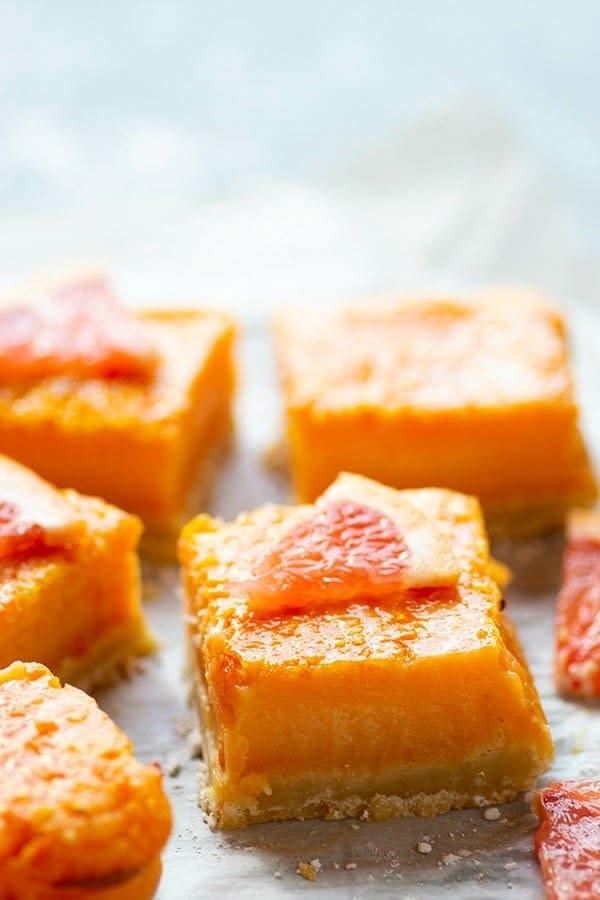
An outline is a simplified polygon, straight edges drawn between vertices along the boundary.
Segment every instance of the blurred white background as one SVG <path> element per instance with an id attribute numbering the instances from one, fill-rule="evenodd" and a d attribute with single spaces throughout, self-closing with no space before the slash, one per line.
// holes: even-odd
<path id="1" fill-rule="evenodd" d="M 311 299 L 390 287 L 439 287 L 490 280 L 529 280 L 564 297 L 573 294 L 594 301 L 598 285 L 594 262 L 600 249 L 600 6 L 594 2 L 431 2 L 306 0 L 302 3 L 139 0 L 0 0 L 0 285 L 46 264 L 84 256 L 110 265 L 127 292 L 155 299 L 200 297 L 250 312 L 283 299 Z"/>

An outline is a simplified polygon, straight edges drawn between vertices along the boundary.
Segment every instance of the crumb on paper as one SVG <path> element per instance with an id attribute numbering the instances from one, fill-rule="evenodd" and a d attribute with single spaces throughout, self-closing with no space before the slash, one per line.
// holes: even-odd
<path id="1" fill-rule="evenodd" d="M 198 759 L 203 757 L 203 750 L 201 734 L 199 728 L 194 727 L 187 736 L 186 741 L 186 747 L 189 759 L 191 760 Z"/>
<path id="2" fill-rule="evenodd" d="M 289 478 L 290 470 L 291 466 L 290 461 L 290 454 L 289 447 L 285 439 L 281 438 L 264 448 L 260 454 L 262 463 L 265 470 L 274 475 L 284 478 Z"/>
<path id="3" fill-rule="evenodd" d="M 504 869 L 508 871 L 515 870 L 518 866 L 518 865 L 515 861 L 511 860 L 510 860 L 504 864 Z"/>
<path id="4" fill-rule="evenodd" d="M 346 864 L 344 868 L 347 870 L 353 870 L 357 869 L 357 864 L 354 862 L 350 862 Z"/>
<path id="5" fill-rule="evenodd" d="M 492 806 L 488 807 L 484 810 L 483 817 L 486 821 L 498 821 L 501 817 L 501 811 L 496 807 Z"/>
<path id="6" fill-rule="evenodd" d="M 316 881 L 318 873 L 310 862 L 299 862 L 296 873 L 308 881 Z"/>
<path id="7" fill-rule="evenodd" d="M 274 872 L 274 876 L 276 879 L 280 879 L 282 878 L 282 874 L 281 871 L 278 870 Z"/>
<path id="8" fill-rule="evenodd" d="M 142 587 L 142 595 L 144 600 L 148 600 L 153 599 L 158 595 L 159 591 L 159 587 L 158 583 L 154 580 L 144 580 Z"/>
<path id="9" fill-rule="evenodd" d="M 163 768 L 164 770 L 169 777 L 177 777 L 181 771 L 181 762 L 177 754 L 172 751 L 168 751 L 164 759 Z"/>
<path id="10" fill-rule="evenodd" d="M 191 733 L 195 726 L 196 720 L 194 715 L 190 713 L 186 713 L 175 720 L 175 733 L 182 738 L 186 738 Z"/>
<path id="11" fill-rule="evenodd" d="M 580 727 L 575 735 L 573 744 L 570 752 L 573 754 L 577 754 L 581 753 L 586 749 L 586 745 L 588 734 L 588 726 L 587 723 Z M 593 685 L 595 682 L 597 671 L 597 664 L 594 664 L 595 668 L 594 668 L 592 684 L 589 691 L 582 691 L 582 696 L 593 696 Z M 587 664 L 592 663 L 589 660 Z"/>
<path id="12" fill-rule="evenodd" d="M 460 861 L 461 857 L 453 853 L 447 853 L 442 856 L 442 861 L 445 866 L 453 865 Z"/>
<path id="13" fill-rule="evenodd" d="M 317 873 L 321 872 L 322 866 L 320 859 L 317 858 L 310 860 L 310 864 Z"/>
<path id="14" fill-rule="evenodd" d="M 421 854 L 428 854 L 432 852 L 432 846 L 430 842 L 424 841 L 420 841 L 417 845 L 417 851 Z"/>
<path id="15" fill-rule="evenodd" d="M 132 678 L 136 675 L 143 674 L 147 669 L 144 659 L 131 657 L 123 661 L 121 668 L 123 675 L 126 679 Z"/>

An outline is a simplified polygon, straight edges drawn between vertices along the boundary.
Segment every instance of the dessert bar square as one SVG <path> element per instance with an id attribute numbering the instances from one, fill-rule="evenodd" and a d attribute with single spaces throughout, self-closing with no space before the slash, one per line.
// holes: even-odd
<path id="1" fill-rule="evenodd" d="M 287 422 L 287 434 L 295 492 L 300 501 L 313 501 L 342 470 L 360 473 L 398 488 L 440 486 L 479 496 L 490 532 L 522 536 L 560 526 L 570 504 L 589 505 L 596 499 L 596 484 L 580 433 L 564 322 L 559 312 L 543 297 L 526 291 L 498 290 L 470 298 L 386 298 L 331 312 L 294 310 L 281 314 L 276 323 L 276 341 Z"/>
<path id="2" fill-rule="evenodd" d="M 132 659 L 153 650 L 155 643 L 146 628 L 141 607 L 139 565 L 136 549 L 141 531 L 141 523 L 137 518 L 99 500 L 80 495 L 70 490 L 60 491 L 14 461 L 0 455 L 0 668 L 17 660 L 39 662 L 51 667 L 60 677 L 88 687 L 113 679 L 116 671 Z"/>
<path id="3" fill-rule="evenodd" d="M 143 548 L 154 556 L 174 556 L 177 533 L 186 517 L 201 509 L 209 494 L 215 462 L 230 440 L 232 429 L 231 405 L 234 382 L 232 351 L 234 329 L 231 320 L 222 313 L 204 310 L 172 309 L 131 312 L 120 306 L 101 272 L 76 270 L 35 278 L 0 308 L 0 450 L 36 470 L 55 484 L 98 496 L 141 517 L 146 525 Z"/>

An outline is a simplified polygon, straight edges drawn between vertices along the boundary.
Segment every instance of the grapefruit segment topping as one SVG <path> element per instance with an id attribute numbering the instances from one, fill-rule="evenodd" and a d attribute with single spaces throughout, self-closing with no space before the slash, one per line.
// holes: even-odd
<path id="1" fill-rule="evenodd" d="M 393 522 L 386 516 L 366 506 L 348 500 L 324 505 L 312 516 L 294 526 L 256 566 L 253 580 L 246 586 L 252 608 L 267 611 L 282 608 L 300 608 L 346 601 L 361 595 L 380 596 L 398 588 L 407 563 L 408 551 Z"/>
<path id="2" fill-rule="evenodd" d="M 81 378 L 109 378 L 122 377 L 148 380 L 155 371 L 159 359 L 144 332 L 142 323 L 132 314 L 120 306 L 103 276 L 92 274 L 49 286 L 40 294 L 25 298 L 23 304 L 0 310 L 0 382 L 11 382 L 65 375 Z"/>
<path id="3" fill-rule="evenodd" d="M 422 569 L 414 569 L 410 544 L 401 533 L 393 519 L 380 510 L 351 499 L 322 500 L 316 504 L 314 514 L 294 525 L 256 565 L 249 581 L 234 586 L 247 592 L 250 607 L 258 612 L 268 613 L 319 607 L 351 602 L 356 599 L 373 600 L 405 589 L 439 584 L 438 575 L 430 579 Z"/>
<path id="4" fill-rule="evenodd" d="M 591 900 L 600 896 L 600 779 L 568 782 L 557 782 L 549 785 L 540 792 L 535 801 L 536 811 L 540 818 L 540 825 L 535 837 L 535 846 L 541 868 L 547 895 L 552 900 Z"/>
<path id="5" fill-rule="evenodd" d="M 85 529 L 85 521 L 75 515 L 71 507 L 62 494 L 32 472 L 5 457 L 0 457 L 0 560 L 32 555 L 51 549 L 67 549 L 78 539 Z"/>
<path id="6" fill-rule="evenodd" d="M 342 472 L 321 497 L 318 503 L 335 502 L 342 499 L 351 499 L 385 513 L 394 524 L 406 543 L 410 552 L 410 563 L 404 574 L 404 587 L 426 588 L 455 586 L 461 574 L 461 565 L 455 548 L 460 545 L 460 526 L 453 528 L 451 532 L 432 517 L 426 503 L 422 505 L 417 498 L 422 498 L 429 492 L 396 492 L 367 478 Z M 446 500 L 452 495 L 448 492 Z"/>
<path id="7" fill-rule="evenodd" d="M 565 695 L 584 697 L 600 697 L 600 517 L 595 513 L 584 512 L 571 514 L 564 562 L 563 581 L 557 604 L 556 627 L 555 677 L 558 689 Z"/>

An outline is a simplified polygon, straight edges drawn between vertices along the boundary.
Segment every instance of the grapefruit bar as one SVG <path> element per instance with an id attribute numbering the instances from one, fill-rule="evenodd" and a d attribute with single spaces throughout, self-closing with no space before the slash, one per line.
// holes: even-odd
<path id="1" fill-rule="evenodd" d="M 233 389 L 232 322 L 221 313 L 186 309 L 134 312 L 126 310 L 117 301 L 102 273 L 86 269 L 64 271 L 34 278 L 0 306 L 0 451 L 20 460 L 57 485 L 96 495 L 142 517 L 146 526 L 143 547 L 152 555 L 173 556 L 177 533 L 184 519 L 197 509 L 208 493 L 215 459 L 228 442 L 231 432 L 231 401 Z"/>
<path id="2" fill-rule="evenodd" d="M 557 602 L 556 621 L 555 680 L 557 688 L 563 695 L 581 698 L 600 698 L 600 513 L 590 510 L 571 510 L 568 517 L 566 546 L 564 558 L 562 583 Z"/>
<path id="3" fill-rule="evenodd" d="M 89 687 L 113 678 L 115 672 L 129 660 L 153 650 L 154 642 L 146 630 L 140 604 L 139 562 L 135 551 L 142 527 L 138 519 L 97 499 L 83 496 L 73 491 L 59 491 L 13 460 L 0 456 L 0 668 L 18 659 L 45 663 L 63 678 Z"/>
<path id="4" fill-rule="evenodd" d="M 0 671 L 0 816 L 0 897 L 5 900 L 147 900 L 154 895 L 161 873 L 160 854 L 171 829 L 171 813 L 157 766 L 144 766 L 133 757 L 131 744 L 123 732 L 98 708 L 94 700 L 76 688 L 62 685 L 44 665 L 17 662 Z"/>
<path id="5" fill-rule="evenodd" d="M 313 501 L 342 470 L 358 472 L 398 488 L 441 486 L 479 496 L 490 532 L 522 537 L 560 526 L 569 505 L 590 505 L 596 496 L 596 484 L 580 433 L 563 318 L 543 297 L 523 291 L 496 291 L 469 299 L 384 298 L 330 313 L 299 311 L 284 312 L 276 321 L 276 341 L 287 419 L 287 433 L 295 491 L 299 501 Z"/>
<path id="6" fill-rule="evenodd" d="M 455 808 L 502 802 L 531 787 L 552 757 L 551 739 L 539 699 L 510 621 L 502 610 L 501 583 L 507 574 L 490 557 L 478 501 L 441 488 L 397 491 L 359 476 L 342 475 L 313 506 L 265 506 L 228 524 L 200 515 L 185 527 L 180 540 L 192 665 L 205 745 L 206 781 L 200 800 L 214 827 L 232 828 L 262 821 L 306 817 L 383 819 L 403 815 L 433 815 Z"/>

